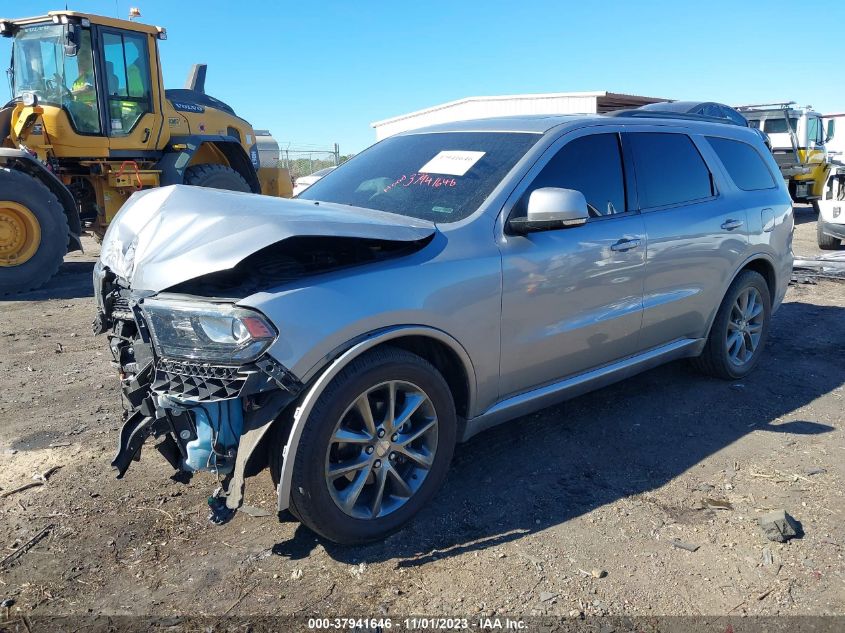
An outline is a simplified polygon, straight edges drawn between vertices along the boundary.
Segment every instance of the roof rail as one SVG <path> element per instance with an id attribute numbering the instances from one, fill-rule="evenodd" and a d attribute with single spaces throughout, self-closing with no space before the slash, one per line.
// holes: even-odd
<path id="1" fill-rule="evenodd" d="M 691 113 L 668 112 L 664 112 L 657 110 L 649 110 L 632 109 L 628 110 L 617 110 L 603 114 L 605 116 L 642 118 L 671 119 L 706 122 L 735 125 L 738 125 L 730 120 L 725 118 L 715 117 Z"/>

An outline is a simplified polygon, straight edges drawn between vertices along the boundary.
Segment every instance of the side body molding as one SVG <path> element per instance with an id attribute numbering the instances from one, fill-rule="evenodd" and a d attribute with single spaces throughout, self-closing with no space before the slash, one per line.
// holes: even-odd
<path id="1" fill-rule="evenodd" d="M 413 336 L 422 336 L 434 339 L 446 345 L 456 353 L 460 358 L 468 379 L 468 410 L 472 411 L 472 404 L 475 400 L 476 386 L 475 373 L 469 356 L 462 346 L 453 337 L 439 329 L 418 325 L 406 325 L 393 327 L 375 332 L 367 338 L 358 342 L 344 352 L 328 365 L 308 389 L 299 407 L 295 410 L 293 423 L 286 443 L 283 449 L 282 469 L 277 490 L 278 498 L 278 510 L 283 511 L 289 507 L 294 463 L 301 435 L 309 416 L 320 396 L 327 386 L 351 361 L 367 351 L 379 345 L 402 337 Z M 462 429 L 458 429 L 458 437 L 462 436 Z"/>

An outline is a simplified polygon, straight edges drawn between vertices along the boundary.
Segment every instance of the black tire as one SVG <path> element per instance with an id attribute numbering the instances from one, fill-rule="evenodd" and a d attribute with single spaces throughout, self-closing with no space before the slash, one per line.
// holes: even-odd
<path id="1" fill-rule="evenodd" d="M 69 228 L 64 209 L 56 196 L 42 182 L 22 172 L 4 168 L 0 172 L 0 205 L 6 200 L 26 207 L 37 219 L 41 235 L 40 243 L 37 250 L 30 259 L 19 265 L 0 267 L 0 295 L 23 292 L 40 287 L 55 275 L 59 268 L 67 251 Z"/>
<path id="2" fill-rule="evenodd" d="M 839 248 L 841 244 L 841 240 L 837 238 L 827 235 L 822 231 L 821 218 L 817 222 L 816 233 L 817 231 L 817 243 L 820 249 L 825 250 L 835 250 Z"/>
<path id="3" fill-rule="evenodd" d="M 311 530 L 332 541 L 342 544 L 358 544 L 381 539 L 401 528 L 434 496 L 445 478 L 454 449 L 456 438 L 456 415 L 452 395 L 443 377 L 429 362 L 414 354 L 398 348 L 386 347 L 372 351 L 353 361 L 329 385 L 316 403 L 301 436 L 295 459 L 291 490 L 291 512 Z M 431 401 L 437 417 L 437 446 L 431 467 L 416 492 L 395 510 L 383 516 L 370 519 L 355 518 L 341 510 L 332 497 L 325 474 L 326 456 L 335 427 L 343 414 L 355 399 L 369 388 L 391 380 L 407 381 L 420 388 Z M 281 452 L 281 446 L 276 446 L 277 452 Z"/>
<path id="4" fill-rule="evenodd" d="M 811 200 L 811 205 L 814 211 L 817 215 L 820 215 L 820 208 L 819 201 L 817 200 Z"/>
<path id="5" fill-rule="evenodd" d="M 229 167 L 218 164 L 200 164 L 188 168 L 185 172 L 184 183 L 188 185 L 251 193 L 252 189 L 242 175 Z"/>
<path id="6" fill-rule="evenodd" d="M 703 373 L 726 380 L 735 380 L 744 377 L 754 369 L 759 361 L 767 340 L 771 316 L 771 295 L 765 279 L 757 271 L 745 270 L 739 274 L 730 286 L 718 310 L 702 354 L 693 360 L 693 364 Z M 751 287 L 755 288 L 760 294 L 763 306 L 762 321 L 762 328 L 759 341 L 751 358 L 740 366 L 731 361 L 726 346 L 728 325 L 734 305 L 741 293 Z"/>

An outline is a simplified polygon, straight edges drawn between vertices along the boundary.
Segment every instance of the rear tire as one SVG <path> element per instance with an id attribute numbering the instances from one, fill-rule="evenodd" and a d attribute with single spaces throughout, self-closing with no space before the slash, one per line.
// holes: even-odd
<path id="1" fill-rule="evenodd" d="M 386 347 L 366 354 L 350 363 L 327 387 L 312 410 L 299 442 L 294 467 L 291 490 L 291 511 L 308 527 L 329 540 L 343 544 L 358 544 L 381 539 L 402 527 L 434 496 L 445 478 L 456 442 L 456 416 L 453 398 L 443 377 L 430 363 L 418 356 L 402 349 Z M 365 425 L 362 407 L 370 412 L 371 426 Z M 387 405 L 392 392 L 393 414 Z M 340 438 L 358 437 L 348 443 Z M 402 413 L 413 409 L 414 413 L 403 417 Z M 416 462 L 422 458 L 426 465 Z"/>
<path id="2" fill-rule="evenodd" d="M 241 174 L 227 166 L 218 164 L 200 164 L 188 168 L 185 172 L 184 183 L 188 185 L 234 191 L 252 193 L 251 188 Z"/>
<path id="3" fill-rule="evenodd" d="M 817 242 L 820 249 L 827 250 L 834 250 L 839 248 L 841 244 L 841 240 L 830 236 L 822 232 L 821 218 L 817 222 L 816 233 L 817 231 Z"/>
<path id="4" fill-rule="evenodd" d="M 16 265 L 0 265 L 0 295 L 23 292 L 40 287 L 56 274 L 67 251 L 69 228 L 64 209 L 56 196 L 40 181 L 22 172 L 5 168 L 0 170 L 0 259 L 8 257 L 20 235 L 21 225 L 15 218 L 21 216 L 21 209 L 35 220 L 40 237 L 36 251 L 23 262 Z"/>
<path id="5" fill-rule="evenodd" d="M 742 378 L 752 371 L 758 363 L 767 339 L 771 314 L 771 297 L 768 286 L 761 274 L 751 270 L 745 270 L 739 274 L 730 286 L 717 313 L 702 354 L 691 362 L 700 370 L 709 375 L 726 380 L 734 380 Z M 747 304 L 748 310 L 744 312 L 742 306 Z M 760 311 L 755 313 L 756 308 L 750 306 L 759 306 Z M 750 298 L 744 305 L 743 297 Z M 754 298 L 752 304 L 750 297 Z"/>

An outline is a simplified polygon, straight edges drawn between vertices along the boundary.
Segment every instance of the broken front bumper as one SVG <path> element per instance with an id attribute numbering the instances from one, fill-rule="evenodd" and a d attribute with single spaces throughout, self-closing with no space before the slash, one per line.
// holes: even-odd
<path id="1" fill-rule="evenodd" d="M 151 437 L 160 440 L 156 448 L 175 469 L 187 476 L 198 470 L 209 470 L 223 477 L 222 495 L 229 510 L 236 510 L 242 502 L 245 469 L 248 461 L 272 424 L 298 395 L 303 387 L 298 379 L 266 353 L 253 362 L 232 366 L 160 357 L 155 350 L 145 318 L 138 306 L 138 298 L 111 273 L 98 265 L 94 274 L 98 313 L 93 324 L 94 334 L 107 333 L 114 364 L 119 371 L 124 411 L 124 423 L 120 433 L 117 452 L 112 463 L 119 479 L 124 476 L 133 460 L 138 461 L 144 443 Z"/>

